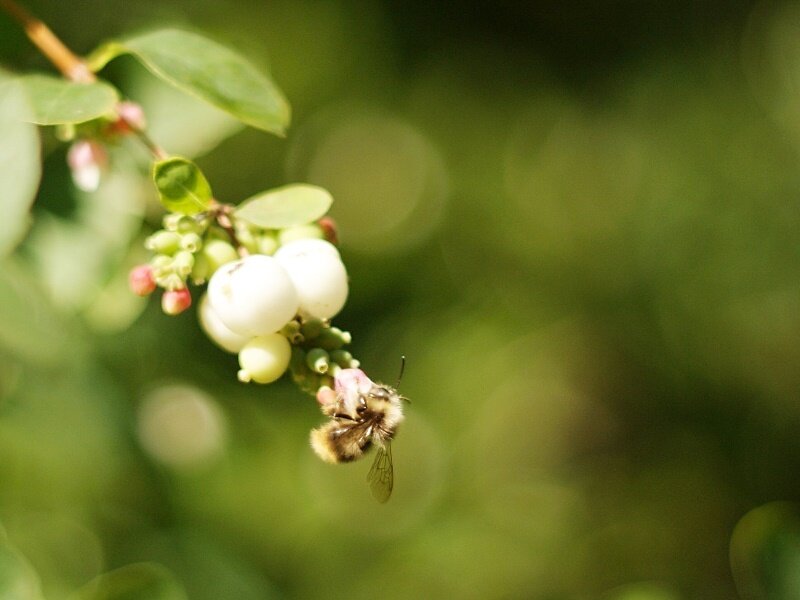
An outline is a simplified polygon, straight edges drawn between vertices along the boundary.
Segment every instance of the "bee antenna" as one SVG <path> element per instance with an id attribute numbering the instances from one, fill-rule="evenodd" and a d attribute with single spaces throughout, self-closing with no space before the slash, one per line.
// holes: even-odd
<path id="1" fill-rule="evenodd" d="M 406 357 L 403 355 L 401 355 L 401 362 L 400 369 L 395 388 L 398 388 L 403 376 L 405 368 L 406 362 Z"/>

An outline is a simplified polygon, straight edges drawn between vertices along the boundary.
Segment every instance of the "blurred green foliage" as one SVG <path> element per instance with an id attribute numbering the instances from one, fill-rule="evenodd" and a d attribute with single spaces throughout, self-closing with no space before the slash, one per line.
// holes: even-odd
<path id="1" fill-rule="evenodd" d="M 354 352 L 370 375 L 393 383 L 403 353 L 409 362 L 400 390 L 414 401 L 394 447 L 396 491 L 386 507 L 373 503 L 364 480 L 369 464 L 326 466 L 308 448 L 308 430 L 323 420 L 313 401 L 287 382 L 264 387 L 237 383 L 235 361 L 204 338 L 191 313 L 171 319 L 125 290 L 126 269 L 142 260 L 141 239 L 158 224 L 159 210 L 140 148 L 120 148 L 97 195 L 72 190 L 62 148 L 43 132 L 44 173 L 31 233 L 0 270 L 0 516 L 6 534 L 0 545 L 0 589 L 10 598 L 59 598 L 146 570 L 163 596 L 206 600 L 280 598 L 504 598 L 649 600 L 798 598 L 800 424 L 800 3 L 470 2 L 450 6 L 373 0 L 84 1 L 28 3 L 78 52 L 88 52 L 105 39 L 153 27 L 174 26 L 202 31 L 270 70 L 293 106 L 293 123 L 285 140 L 237 127 L 227 116 L 164 87 L 131 59 L 121 58 L 109 67 L 110 79 L 147 109 L 153 138 L 169 150 L 197 159 L 221 201 L 238 202 L 262 189 L 302 181 L 329 188 L 351 279 L 351 299 L 336 324 L 354 333 Z M 9 72 L 49 68 L 9 20 L 0 17 L 0 64 Z"/>

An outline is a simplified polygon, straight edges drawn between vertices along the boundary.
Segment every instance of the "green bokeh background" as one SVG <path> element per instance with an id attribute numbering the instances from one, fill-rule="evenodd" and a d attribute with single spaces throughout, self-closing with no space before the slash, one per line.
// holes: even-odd
<path id="1" fill-rule="evenodd" d="M 794 502 L 800 498 L 800 5 L 793 2 L 469 2 L 441 4 L 369 0 L 63 2 L 41 0 L 27 4 L 80 54 L 114 36 L 168 24 L 203 32 L 269 69 L 293 105 L 293 123 L 285 140 L 237 127 L 226 118 L 164 88 L 130 58 L 116 60 L 107 77 L 146 108 L 154 138 L 172 152 L 195 156 L 221 200 L 235 202 L 269 187 L 302 180 L 330 189 L 351 280 L 350 300 L 335 322 L 354 335 L 353 350 L 371 377 L 392 382 L 403 354 L 408 362 L 401 389 L 413 402 L 394 448 L 396 489 L 387 506 L 375 504 L 364 481 L 369 464 L 323 465 L 307 446 L 308 430 L 322 421 L 314 402 L 286 381 L 264 387 L 236 383 L 236 359 L 206 341 L 192 312 L 173 319 L 126 293 L 126 270 L 145 258 L 140 239 L 159 222 L 152 185 L 136 170 L 146 157 L 138 147 L 120 148 L 100 192 L 89 197 L 71 189 L 62 147 L 44 133 L 45 172 L 29 237 L 0 270 L 0 518 L 7 537 L 0 577 L 38 578 L 46 598 L 60 599 L 103 572 L 145 560 L 166 567 L 191 599 L 332 598 L 497 598 L 650 600 L 800 599 L 800 527 Z M 48 70 L 47 64 L 4 16 L 0 20 L 0 64 L 11 71 Z M 177 597 L 168 585 L 155 598 Z"/>

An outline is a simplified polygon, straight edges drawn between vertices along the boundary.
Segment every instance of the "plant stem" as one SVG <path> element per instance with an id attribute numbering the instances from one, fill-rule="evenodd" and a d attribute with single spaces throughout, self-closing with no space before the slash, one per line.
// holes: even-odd
<path id="1" fill-rule="evenodd" d="M 97 79 L 94 75 L 78 57 L 69 49 L 61 41 L 43 22 L 35 17 L 24 8 L 13 0 L 0 0 L 0 7 L 19 23 L 30 40 L 66 78 L 78 82 L 91 82 Z"/>
<path id="2" fill-rule="evenodd" d="M 240 257 L 245 257 L 249 255 L 249 251 L 244 246 L 238 238 L 233 223 L 231 216 L 233 206 L 212 200 L 210 211 L 217 224 L 226 232 Z"/>
<path id="3" fill-rule="evenodd" d="M 47 25 L 14 0 L 0 0 L 0 8 L 12 17 L 23 29 L 30 40 L 40 51 L 62 74 L 66 78 L 77 83 L 90 83 L 96 81 L 96 77 L 81 59 L 64 44 L 52 31 Z M 153 155 L 157 159 L 164 159 L 169 155 L 159 146 L 141 129 L 124 117 L 120 116 L 142 143 Z"/>

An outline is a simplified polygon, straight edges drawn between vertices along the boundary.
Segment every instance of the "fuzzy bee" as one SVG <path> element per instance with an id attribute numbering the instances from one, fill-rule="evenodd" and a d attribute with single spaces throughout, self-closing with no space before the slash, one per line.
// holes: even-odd
<path id="1" fill-rule="evenodd" d="M 332 419 L 310 433 L 311 447 L 321 459 L 330 463 L 350 462 L 361 458 L 373 445 L 376 449 L 375 458 L 367 477 L 373 496 L 382 503 L 389 499 L 393 488 L 393 467 L 390 441 L 394 438 L 398 426 L 404 419 L 402 403 L 405 399 L 392 387 L 372 382 L 360 369 L 343 369 L 335 378 L 335 391 L 324 387 L 317 396 L 323 413 Z"/>

